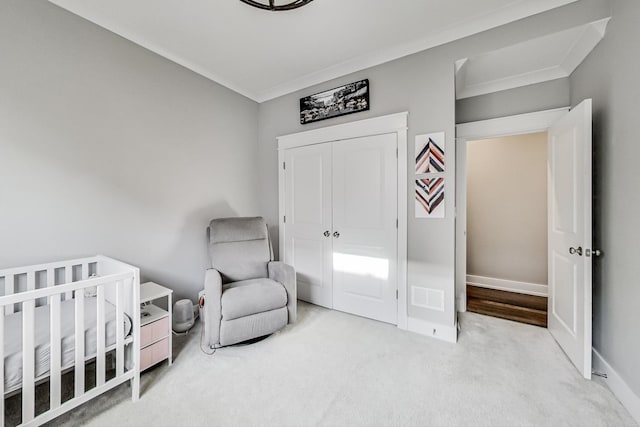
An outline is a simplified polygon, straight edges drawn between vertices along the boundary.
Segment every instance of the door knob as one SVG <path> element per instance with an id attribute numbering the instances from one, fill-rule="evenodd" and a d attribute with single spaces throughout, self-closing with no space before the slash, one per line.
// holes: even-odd
<path id="1" fill-rule="evenodd" d="M 585 256 L 588 257 L 592 256 L 595 257 L 599 257 L 602 255 L 602 251 L 601 251 L 598 249 L 592 249 L 594 250 L 589 249 L 585 249 Z"/>
<path id="2" fill-rule="evenodd" d="M 330 231 L 326 230 L 323 234 L 325 237 L 329 237 L 331 235 Z"/>
<path id="3" fill-rule="evenodd" d="M 578 248 L 570 247 L 569 249 L 569 253 L 573 255 L 576 254 L 579 256 L 582 256 L 583 252 L 583 251 L 582 247 L 579 246 Z"/>
<path id="4" fill-rule="evenodd" d="M 340 233 L 336 231 L 336 232 L 333 233 L 333 235 L 335 238 L 339 238 L 340 234 Z"/>

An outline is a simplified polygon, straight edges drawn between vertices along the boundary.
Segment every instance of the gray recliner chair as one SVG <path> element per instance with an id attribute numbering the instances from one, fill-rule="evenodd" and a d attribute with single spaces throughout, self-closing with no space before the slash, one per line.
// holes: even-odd
<path id="1" fill-rule="evenodd" d="M 207 230 L 209 241 L 209 251 L 212 267 L 206 271 L 204 290 L 199 293 L 201 305 L 200 313 L 204 328 L 203 345 L 213 348 L 230 345 L 270 334 L 295 321 L 297 302 L 295 271 L 292 267 L 281 262 L 274 262 L 266 224 L 261 216 L 253 218 L 225 218 L 212 220 Z"/>

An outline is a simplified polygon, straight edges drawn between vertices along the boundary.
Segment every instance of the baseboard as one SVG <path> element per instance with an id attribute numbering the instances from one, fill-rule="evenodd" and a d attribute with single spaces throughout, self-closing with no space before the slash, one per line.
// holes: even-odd
<path id="1" fill-rule="evenodd" d="M 512 292 L 530 295 L 546 297 L 548 296 L 548 286 L 546 285 L 525 282 L 509 280 L 473 275 L 467 275 L 466 278 L 468 286 L 469 285 L 497 290 Z"/>
<path id="2" fill-rule="evenodd" d="M 458 292 L 457 299 L 457 312 L 466 312 L 467 310 L 467 295 L 466 291 L 462 292 Z"/>
<path id="3" fill-rule="evenodd" d="M 457 342 L 457 324 L 453 326 L 447 326 L 440 324 L 430 322 L 415 318 L 409 317 L 407 320 L 407 330 L 427 336 L 448 342 L 455 343 Z"/>
<path id="4" fill-rule="evenodd" d="M 640 397 L 634 393 L 622 378 L 595 349 L 592 349 L 593 357 L 593 370 L 596 372 L 606 374 L 608 378 L 599 378 L 598 381 L 604 382 L 621 403 L 629 412 L 636 422 L 640 425 Z"/>

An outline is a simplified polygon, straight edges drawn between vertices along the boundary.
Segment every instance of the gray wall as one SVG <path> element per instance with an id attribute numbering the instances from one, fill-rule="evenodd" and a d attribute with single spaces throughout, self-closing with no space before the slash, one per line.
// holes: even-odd
<path id="1" fill-rule="evenodd" d="M 1 0 L 0 11 L 0 268 L 102 253 L 139 266 L 143 276 L 175 289 L 177 296 L 195 298 L 202 285 L 206 265 L 205 227 L 210 218 L 223 215 L 259 214 L 256 186 L 258 104 L 44 1 Z"/>
<path id="2" fill-rule="evenodd" d="M 444 313 L 409 305 L 408 310 L 411 317 L 452 326 L 455 320 L 454 252 L 455 234 L 454 222 L 455 152 L 454 132 L 455 120 L 454 62 L 458 59 L 499 48 L 609 16 L 609 4 L 601 0 L 583 0 L 576 3 L 467 38 L 317 85 L 261 104 L 259 110 L 259 153 L 261 160 L 259 167 L 262 210 L 270 224 L 278 224 L 277 183 L 277 136 L 402 111 L 409 111 L 408 152 L 407 165 L 410 172 L 413 168 L 413 143 L 415 135 L 435 131 L 446 131 L 447 171 L 446 218 L 439 220 L 414 219 L 412 197 L 408 201 L 408 230 L 409 286 L 427 287 L 444 290 L 446 303 Z M 369 78 L 371 88 L 371 111 L 365 112 L 303 126 L 299 124 L 298 98 L 363 78 Z M 277 227 L 273 226 L 271 232 L 277 247 Z M 409 195 L 413 195 L 413 178 L 409 177 Z"/>
<path id="3" fill-rule="evenodd" d="M 456 100 L 456 123 L 465 123 L 539 111 L 565 107 L 570 106 L 570 86 L 569 77 L 550 81 L 463 99 Z"/>
<path id="4" fill-rule="evenodd" d="M 638 328 L 640 324 L 640 287 L 638 283 L 640 275 L 640 264 L 638 260 L 640 204 L 638 170 L 638 159 L 640 155 L 640 109 L 638 105 L 640 98 L 640 59 L 637 54 L 640 37 L 640 3 L 636 0 L 616 0 L 612 2 L 613 16 L 604 39 L 571 77 L 571 96 L 573 106 L 586 98 L 594 98 L 594 150 L 593 155 L 594 177 L 594 246 L 604 251 L 604 257 L 594 260 L 594 347 L 624 379 L 636 394 L 640 397 L 640 342 Z"/>
<path id="5" fill-rule="evenodd" d="M 547 132 L 468 142 L 467 149 L 467 274 L 507 280 L 512 280 L 546 285 L 547 279 Z"/>

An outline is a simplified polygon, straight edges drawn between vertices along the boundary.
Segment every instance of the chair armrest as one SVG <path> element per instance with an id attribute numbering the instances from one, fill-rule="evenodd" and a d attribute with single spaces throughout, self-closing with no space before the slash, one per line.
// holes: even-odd
<path id="1" fill-rule="evenodd" d="M 297 293 L 295 269 L 291 266 L 282 262 L 274 261 L 268 263 L 268 268 L 269 278 L 282 284 L 286 290 L 287 296 L 288 323 L 295 323 L 297 316 Z"/>
<path id="2" fill-rule="evenodd" d="M 207 269 L 205 275 L 204 290 L 199 293 L 199 299 L 204 297 L 204 305 L 201 309 L 201 317 L 202 327 L 205 328 L 204 334 L 204 345 L 209 346 L 217 346 L 220 342 L 221 303 L 222 287 L 222 279 L 220 273 L 215 269 Z"/>

